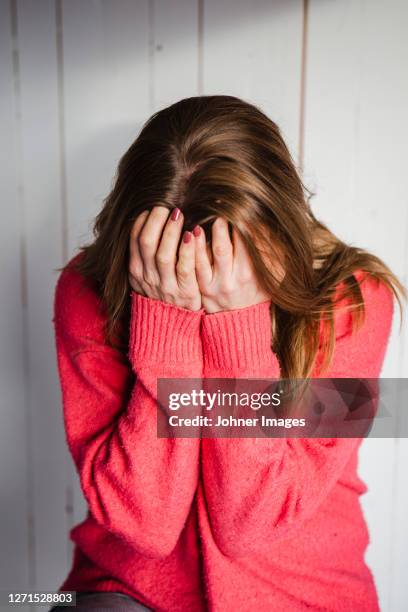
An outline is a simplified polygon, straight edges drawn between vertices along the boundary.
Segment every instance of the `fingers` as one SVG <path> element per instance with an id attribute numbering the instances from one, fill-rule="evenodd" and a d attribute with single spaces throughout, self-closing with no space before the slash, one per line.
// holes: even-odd
<path id="1" fill-rule="evenodd" d="M 212 226 L 212 249 L 214 264 L 214 274 L 231 275 L 233 263 L 233 246 L 230 239 L 228 228 L 228 224 L 226 220 L 220 217 L 217 217 Z"/>
<path id="2" fill-rule="evenodd" d="M 176 268 L 176 274 L 179 287 L 185 290 L 188 289 L 194 290 L 193 289 L 197 288 L 197 281 L 195 269 L 195 237 L 192 232 L 187 231 L 183 233 L 183 238 L 180 244 Z"/>
<path id="3" fill-rule="evenodd" d="M 198 310 L 201 306 L 201 297 L 195 271 L 195 239 L 192 232 L 184 232 L 183 238 L 180 244 L 180 237 L 184 221 L 181 211 L 177 208 L 170 211 L 166 207 L 159 205 L 138 215 L 131 229 L 130 244 L 130 255 L 131 261 L 129 273 L 130 283 L 134 290 L 148 297 L 161 300 L 167 303 L 175 304 L 191 310 Z"/>
<path id="4" fill-rule="evenodd" d="M 159 246 L 156 253 L 155 261 L 160 278 L 163 285 L 171 286 L 177 284 L 177 280 L 175 270 L 177 258 L 177 251 L 183 224 L 183 215 L 177 207 L 170 214 L 163 231 Z"/>
<path id="5" fill-rule="evenodd" d="M 200 226 L 196 226 L 193 231 L 195 238 L 195 261 L 196 275 L 199 286 L 205 287 L 211 282 L 213 274 L 211 261 L 209 256 L 210 254 L 207 246 L 205 234 L 203 230 Z"/>
<path id="6" fill-rule="evenodd" d="M 158 284 L 160 277 L 156 265 L 156 254 L 159 244 L 164 226 L 169 216 L 169 208 L 159 205 L 152 208 L 143 226 L 138 239 L 141 257 L 143 261 L 144 277 L 146 283 L 153 285 Z"/>

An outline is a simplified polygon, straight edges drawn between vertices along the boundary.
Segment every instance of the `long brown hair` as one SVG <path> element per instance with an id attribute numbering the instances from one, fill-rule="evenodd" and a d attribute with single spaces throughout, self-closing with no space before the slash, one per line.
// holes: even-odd
<path id="1" fill-rule="evenodd" d="M 353 329 L 357 329 L 363 320 L 364 306 L 360 287 L 353 273 L 360 269 L 390 287 L 402 309 L 400 297 L 406 298 L 405 288 L 385 264 L 377 257 L 364 250 L 349 246 L 336 237 L 324 224 L 316 219 L 310 207 L 310 198 L 314 195 L 303 183 L 277 125 L 255 106 L 233 96 L 213 95 L 186 98 L 152 115 L 119 163 L 115 183 L 94 223 L 94 242 L 80 248 L 81 256 L 75 260 L 77 270 L 95 283 L 108 312 L 106 332 L 108 342 L 112 343 L 120 324 L 124 322 L 119 342 L 125 348 L 128 336 L 130 286 L 128 281 L 129 237 L 136 215 L 158 204 L 181 208 L 185 217 L 185 229 L 192 229 L 196 223 L 203 227 L 209 240 L 211 223 L 218 216 L 222 216 L 241 233 L 260 281 L 272 297 L 271 315 L 273 319 L 273 348 L 280 362 L 282 378 L 306 378 L 311 376 L 319 350 L 322 358 L 321 371 L 329 366 L 335 344 L 334 315 L 336 289 L 343 287 L 337 299 L 345 299 L 352 310 Z M 274 262 L 283 260 L 285 276 L 281 284 L 273 274 Z M 321 324 L 327 333 L 321 336 Z"/>

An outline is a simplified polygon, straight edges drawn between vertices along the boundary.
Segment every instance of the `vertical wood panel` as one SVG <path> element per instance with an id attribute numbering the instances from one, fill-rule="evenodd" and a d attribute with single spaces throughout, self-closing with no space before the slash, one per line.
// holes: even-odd
<path id="1" fill-rule="evenodd" d="M 401 24 L 407 21 L 405 5 L 399 0 L 390 5 L 381 2 L 347 1 L 339 3 L 323 3 L 314 0 L 310 2 L 306 94 L 305 167 L 307 180 L 319 193 L 312 202 L 315 212 L 345 241 L 367 248 L 383 258 L 401 278 L 405 272 L 407 213 L 406 191 L 401 180 L 404 174 L 407 122 L 401 118 L 407 105 L 408 85 L 403 58 L 408 54 Z M 395 568 L 392 562 L 395 482 L 395 440 L 372 440 L 364 441 L 360 456 L 360 474 L 369 486 L 369 493 L 361 498 L 372 538 L 367 559 L 374 572 L 383 610 L 390 610 L 392 572 Z M 382 375 L 390 377 L 406 376 L 408 372 L 401 367 L 402 338 L 397 335 L 398 321 L 395 321 Z"/>
<path id="2" fill-rule="evenodd" d="M 302 31 L 303 21 L 302 2 L 298 0 L 260 0 L 250 3 L 245 0 L 206 0 L 204 4 L 203 27 L 203 79 L 204 93 L 236 95 L 260 106 L 279 126 L 295 160 L 299 158 L 299 129 Z"/>
<path id="3" fill-rule="evenodd" d="M 108 193 L 119 158 L 136 136 L 148 113 L 148 12 L 147 1 L 135 2 L 131 0 L 84 2 L 80 0 L 63 1 L 62 22 L 63 34 L 64 104 L 66 145 L 66 158 L 69 246 L 70 253 L 76 248 L 79 238 L 81 243 L 87 241 L 90 236 L 91 221 L 100 209 L 102 199 Z"/>
<path id="4" fill-rule="evenodd" d="M 32 556 L 29 520 L 29 507 L 27 471 L 28 464 L 25 380 L 26 370 L 25 347 L 26 313 L 23 309 L 22 240 L 23 215 L 21 205 L 21 178 L 19 170 L 20 156 L 20 104 L 19 87 L 20 81 L 16 40 L 12 38 L 12 28 L 16 32 L 10 11 L 11 3 L 1 2 L 0 7 L 0 81 L 2 85 L 2 94 L 0 98 L 0 129 L 2 144 L 0 151 L 0 188 L 2 207 L 2 217 L 0 243 L 0 282 L 2 289 L 2 306 L 0 320 L 0 375 L 1 385 L 0 408 L 0 471 L 1 503 L 0 507 L 1 543 L 1 563 L 0 588 L 4 590 L 19 587 L 28 588 L 32 586 Z"/>
<path id="5" fill-rule="evenodd" d="M 373 439 L 364 440 L 360 451 L 359 464 L 359 474 L 368 487 L 368 492 L 361 499 L 361 503 L 369 529 L 370 537 L 370 543 L 367 551 L 366 560 L 374 575 L 379 597 L 382 612 L 387 612 L 391 610 L 389 606 L 391 574 L 393 500 L 393 493 L 395 485 L 394 460 L 395 450 L 395 442 L 394 438 L 382 439 Z"/>
<path id="6" fill-rule="evenodd" d="M 185 97 L 198 95 L 198 7 L 197 0 L 174 0 L 170 3 L 166 0 L 154 0 L 151 5 L 151 34 L 150 38 L 151 78 L 151 111 L 156 111 Z"/>
<path id="7" fill-rule="evenodd" d="M 394 464 L 395 474 L 394 502 L 392 524 L 392 547 L 390 601 L 390 612 L 405 612 L 408 608 L 408 589 L 407 578 L 408 556 L 408 493 L 406 469 L 408 462 L 408 438 L 401 438 L 396 440 L 396 452 Z M 402 347 L 400 353 L 400 376 L 406 378 L 408 374 L 408 308 L 405 314 L 405 323 L 401 340 Z M 401 402 L 399 416 L 399 431 L 408 431 L 408 415 L 407 406 Z M 407 237 L 405 241 L 405 274 L 403 278 L 404 283 L 408 288 L 408 226 L 407 229 Z M 405 205 L 408 207 L 408 200 Z"/>
<path id="8" fill-rule="evenodd" d="M 101 1 L 64 0 L 62 4 L 62 67 L 63 71 L 66 195 L 68 231 L 68 255 L 72 255 L 79 244 L 83 244 L 91 239 L 91 222 L 102 207 L 102 200 L 109 192 L 119 159 L 137 135 L 149 112 L 148 1 L 120 0 L 114 3 L 106 0 Z M 73 499 L 74 513 L 71 522 L 76 523 L 84 518 L 86 507 L 77 476 L 73 470 Z"/>
<path id="9" fill-rule="evenodd" d="M 389 6 L 377 1 L 368 5 L 361 0 L 339 3 L 323 3 L 313 0 L 310 5 L 306 102 L 306 131 L 308 170 L 311 178 L 318 184 L 319 194 L 315 207 L 344 239 L 373 250 L 390 264 L 397 274 L 403 275 L 407 218 L 406 196 L 400 178 L 404 174 L 405 156 L 401 148 L 406 134 L 406 122 L 401 121 L 401 112 L 406 102 L 407 86 L 404 76 L 403 49 L 397 49 L 396 40 L 398 33 L 393 34 L 391 24 L 398 20 L 398 15 L 389 16 Z M 390 21 L 390 28 L 384 30 L 383 22 Z"/>
<path id="10" fill-rule="evenodd" d="M 408 536 L 408 498 L 406 468 L 408 464 L 408 438 L 397 439 L 397 444 L 395 464 L 395 487 L 394 504 L 392 522 L 392 554 L 391 563 L 390 610 L 392 612 L 405 612 L 408 608 L 408 591 L 407 578 L 408 556 L 407 550 Z M 403 413 L 402 418 L 407 422 L 406 406 L 402 406 Z"/>
<path id="11" fill-rule="evenodd" d="M 27 295 L 28 328 L 27 332 L 29 373 L 27 384 L 31 429 L 33 489 L 32 511 L 34 515 L 35 535 L 36 589 L 56 589 L 66 572 L 67 526 L 65 514 L 65 488 L 64 471 L 66 452 L 57 375 L 54 338 L 52 325 L 54 288 L 57 275 L 52 269 L 62 264 L 59 144 L 55 12 L 54 1 L 44 0 L 34 3 L 29 0 L 18 0 L 18 24 L 21 79 L 22 164 L 24 215 L 24 228 L 26 245 Z"/>

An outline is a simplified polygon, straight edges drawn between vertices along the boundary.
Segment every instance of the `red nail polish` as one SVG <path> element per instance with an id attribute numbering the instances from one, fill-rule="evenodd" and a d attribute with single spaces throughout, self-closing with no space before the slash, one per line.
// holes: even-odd
<path id="1" fill-rule="evenodd" d="M 187 231 L 186 231 L 183 238 L 183 242 L 187 243 L 190 242 L 192 236 L 191 232 Z"/>
<path id="2" fill-rule="evenodd" d="M 181 212 L 179 208 L 174 208 L 171 214 L 171 219 L 176 222 L 179 217 Z"/>
<path id="3" fill-rule="evenodd" d="M 196 225 L 193 230 L 193 233 L 195 237 L 198 237 L 200 235 L 201 229 L 199 225 Z"/>

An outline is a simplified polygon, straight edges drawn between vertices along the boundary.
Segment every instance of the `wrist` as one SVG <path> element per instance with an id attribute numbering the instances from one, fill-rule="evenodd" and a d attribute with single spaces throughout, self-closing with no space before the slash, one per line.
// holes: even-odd
<path id="1" fill-rule="evenodd" d="M 232 292 L 223 294 L 220 290 L 216 295 L 202 295 L 201 300 L 201 304 L 203 309 L 206 314 L 215 314 L 221 312 L 228 312 L 254 308 L 260 304 L 268 301 L 271 305 L 271 297 L 260 291 L 255 292 L 253 291 L 248 293 L 241 288 L 243 287 L 238 287 Z"/>
<path id="2" fill-rule="evenodd" d="M 196 312 L 200 311 L 204 312 L 204 309 L 202 305 L 202 299 L 199 293 L 195 296 L 191 297 L 179 297 L 173 298 L 177 301 L 168 301 L 163 297 L 152 297 L 145 294 L 139 290 L 130 282 L 130 295 L 133 296 L 133 294 L 139 295 L 144 298 L 160 302 L 167 305 L 176 307 L 186 310 Z"/>
<path id="3" fill-rule="evenodd" d="M 202 318 L 201 333 L 203 345 L 203 352 L 206 371 L 221 374 L 279 377 L 279 365 L 271 347 L 272 341 L 271 300 L 239 309 L 209 313 L 205 312 Z"/>
<path id="4" fill-rule="evenodd" d="M 131 302 L 131 312 L 129 336 L 129 358 L 134 366 L 144 366 L 156 363 L 175 364 L 179 365 L 202 361 L 202 345 L 200 333 L 201 319 L 204 313 L 204 309 L 192 310 L 141 295 L 131 290 L 130 298 Z"/>

